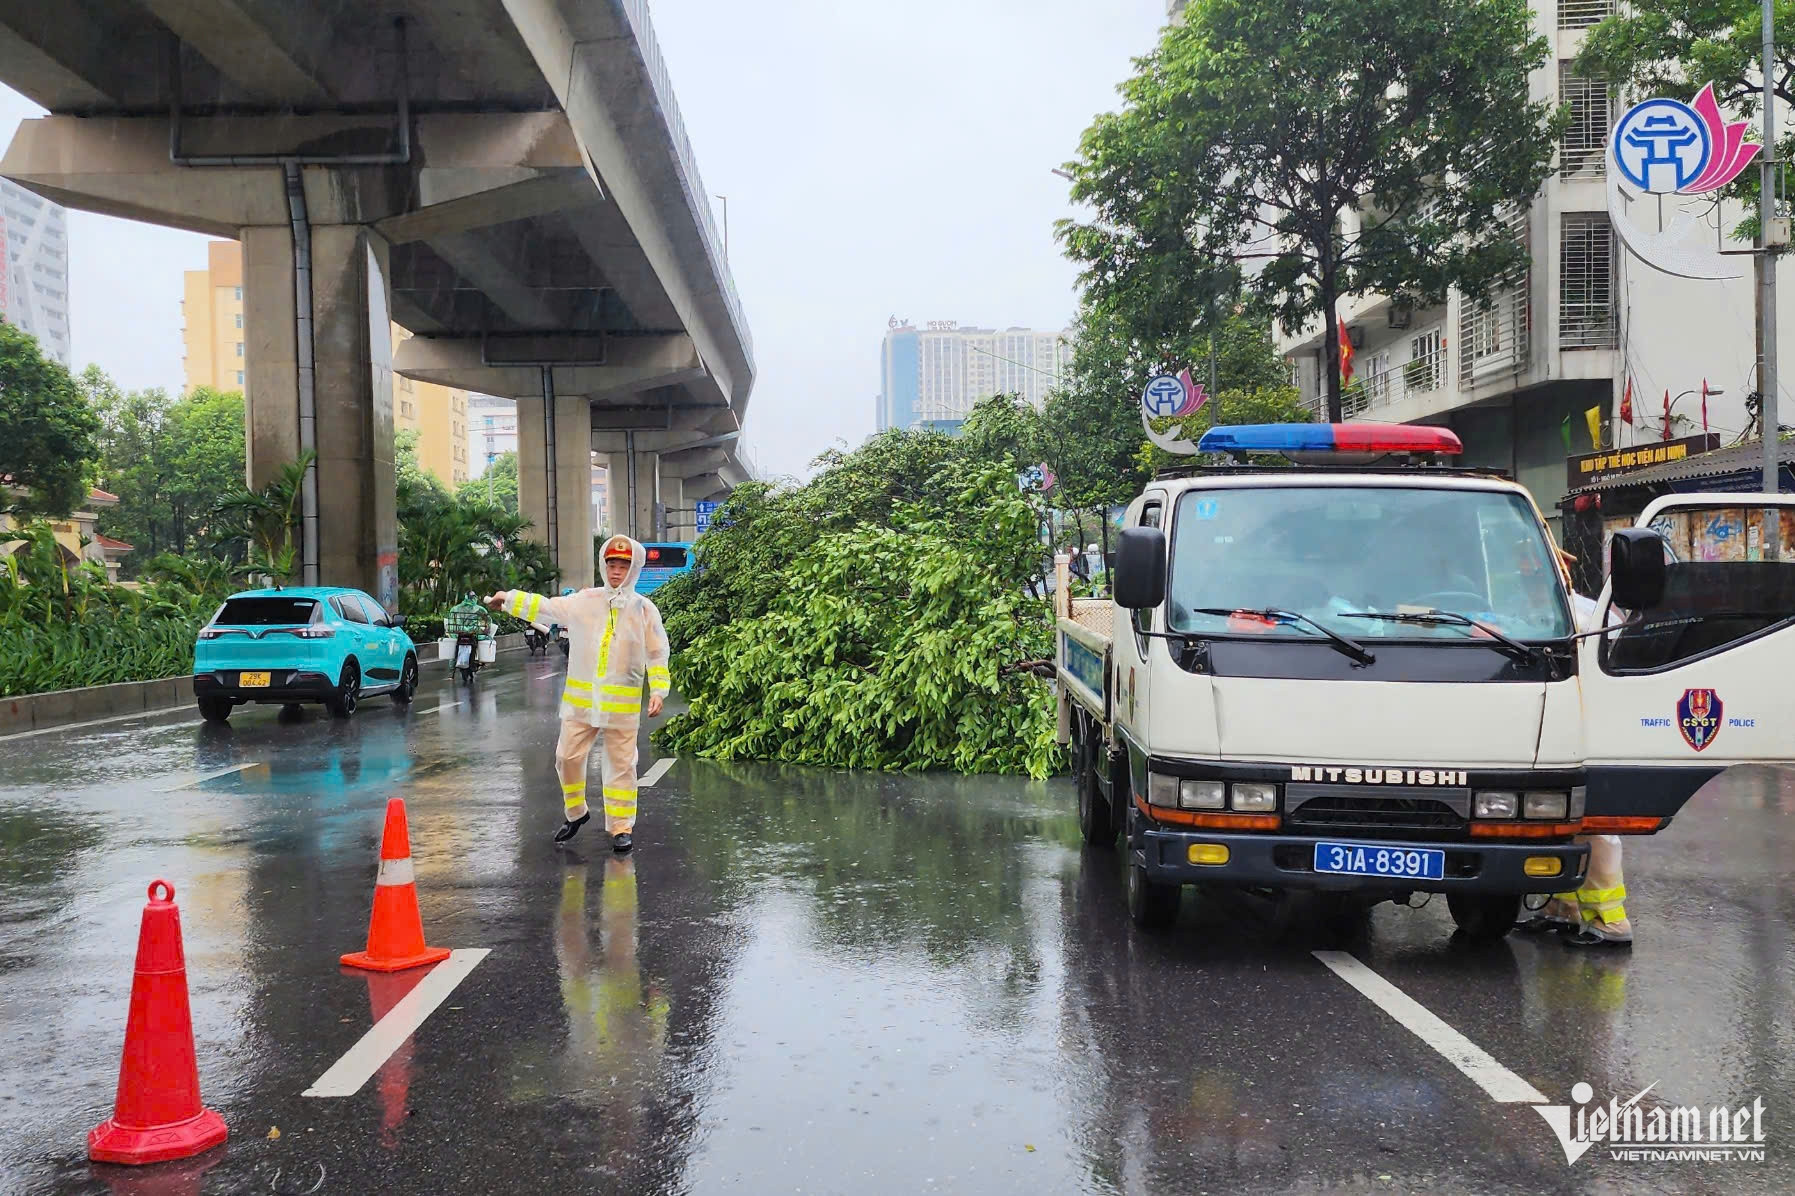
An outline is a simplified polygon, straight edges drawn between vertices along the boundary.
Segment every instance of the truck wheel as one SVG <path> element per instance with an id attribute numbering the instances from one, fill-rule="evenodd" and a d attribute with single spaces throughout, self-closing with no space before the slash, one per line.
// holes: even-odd
<path id="1" fill-rule="evenodd" d="M 1114 846 L 1119 830 L 1111 802 L 1103 794 L 1099 784 L 1099 768 L 1107 764 L 1106 756 L 1087 722 L 1083 727 L 1077 749 L 1077 767 L 1075 779 L 1078 795 L 1078 821 L 1083 840 L 1091 846 L 1108 848 Z"/>
<path id="2" fill-rule="evenodd" d="M 1149 879 L 1144 867 L 1132 863 L 1128 869 L 1127 898 L 1130 917 L 1136 926 L 1144 930 L 1160 930 L 1169 927 L 1177 919 L 1182 893 L 1181 885 L 1154 882 Z"/>
<path id="3" fill-rule="evenodd" d="M 1522 897 L 1518 895 L 1485 895 L 1448 893 L 1448 907 L 1461 935 L 1468 941 L 1486 943 L 1498 942 L 1511 931 L 1520 913 Z"/>

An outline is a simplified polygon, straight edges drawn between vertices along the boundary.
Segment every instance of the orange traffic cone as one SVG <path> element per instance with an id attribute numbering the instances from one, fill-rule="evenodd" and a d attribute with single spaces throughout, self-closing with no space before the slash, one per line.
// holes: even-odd
<path id="1" fill-rule="evenodd" d="M 88 1134 L 89 1158 L 100 1163 L 145 1164 L 191 1157 L 225 1141 L 229 1131 L 219 1114 L 201 1104 L 179 917 L 171 884 L 158 879 L 149 886 L 149 901 L 143 914 L 114 1115 Z"/>
<path id="2" fill-rule="evenodd" d="M 437 962 L 450 956 L 449 949 L 426 947 L 417 899 L 405 809 L 402 799 L 389 799 L 366 951 L 342 955 L 342 965 L 382 972 L 393 972 Z"/>

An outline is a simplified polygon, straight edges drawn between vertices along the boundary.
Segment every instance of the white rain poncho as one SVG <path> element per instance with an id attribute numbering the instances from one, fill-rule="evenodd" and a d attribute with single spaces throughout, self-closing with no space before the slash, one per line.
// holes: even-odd
<path id="1" fill-rule="evenodd" d="M 626 540 L 632 553 L 630 568 L 620 588 L 598 587 L 554 599 L 522 591 L 508 591 L 503 595 L 505 612 L 530 622 L 549 621 L 567 628 L 569 641 L 568 668 L 559 717 L 601 728 L 636 730 L 640 722 L 645 681 L 652 695 L 664 698 L 670 689 L 668 641 L 658 609 L 651 600 L 633 590 L 647 557 L 644 545 L 626 537 L 613 537 Z"/>

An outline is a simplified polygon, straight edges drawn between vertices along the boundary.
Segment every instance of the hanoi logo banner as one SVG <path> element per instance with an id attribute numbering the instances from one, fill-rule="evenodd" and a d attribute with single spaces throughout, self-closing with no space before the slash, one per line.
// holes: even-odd
<path id="1" fill-rule="evenodd" d="M 1737 178 L 1755 157 L 1761 146 L 1744 140 L 1748 122 L 1725 122 L 1720 114 L 1710 83 L 1688 104 L 1668 98 L 1647 99 L 1627 111 L 1616 125 L 1611 144 L 1613 162 L 1621 177 L 1639 190 L 1653 194 L 1703 195 L 1718 190 Z"/>

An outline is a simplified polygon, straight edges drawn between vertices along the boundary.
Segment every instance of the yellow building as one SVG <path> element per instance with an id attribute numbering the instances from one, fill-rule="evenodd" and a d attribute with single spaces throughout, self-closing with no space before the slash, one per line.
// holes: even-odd
<path id="1" fill-rule="evenodd" d="M 204 386 L 223 391 L 246 391 L 241 247 L 236 241 L 210 241 L 206 270 L 184 272 L 183 324 L 185 391 Z M 471 477 L 466 392 L 394 376 L 394 430 L 417 430 L 419 463 L 452 489 Z M 394 347 L 411 334 L 394 324 L 391 329 Z"/>
<path id="2" fill-rule="evenodd" d="M 245 352 L 243 324 L 242 258 L 239 244 L 231 241 L 209 242 L 207 269 L 185 272 L 182 303 L 185 389 L 188 393 L 202 386 L 222 391 L 244 391 L 245 382 Z"/>

